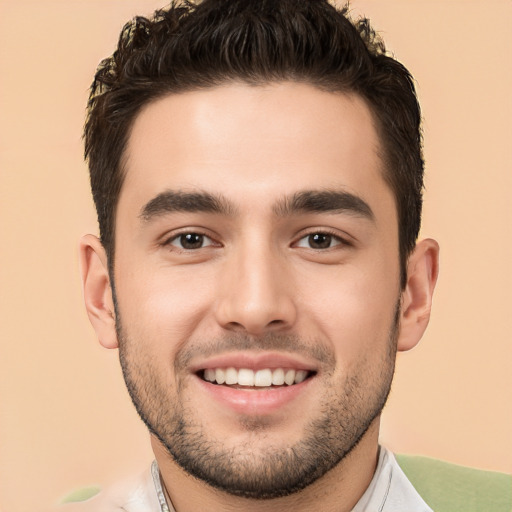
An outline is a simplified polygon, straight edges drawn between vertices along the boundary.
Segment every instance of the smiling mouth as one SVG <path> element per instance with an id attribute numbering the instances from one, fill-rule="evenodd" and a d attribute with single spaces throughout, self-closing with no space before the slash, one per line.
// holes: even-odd
<path id="1" fill-rule="evenodd" d="M 229 368 L 208 368 L 198 372 L 198 376 L 206 381 L 217 385 L 232 386 L 238 388 L 274 388 L 299 384 L 310 378 L 316 374 L 314 371 L 298 370 L 287 368 L 280 368 L 272 369 L 268 368 L 256 370 L 241 368 L 227 367 Z"/>

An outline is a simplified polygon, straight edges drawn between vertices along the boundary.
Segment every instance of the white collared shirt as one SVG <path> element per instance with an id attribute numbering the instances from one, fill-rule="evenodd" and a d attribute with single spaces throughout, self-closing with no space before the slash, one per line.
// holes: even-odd
<path id="1" fill-rule="evenodd" d="M 392 452 L 383 447 L 380 447 L 379 459 L 375 474 L 369 486 L 352 511 L 353 512 L 433 512 L 431 508 L 427 505 L 412 485 L 398 464 Z"/>

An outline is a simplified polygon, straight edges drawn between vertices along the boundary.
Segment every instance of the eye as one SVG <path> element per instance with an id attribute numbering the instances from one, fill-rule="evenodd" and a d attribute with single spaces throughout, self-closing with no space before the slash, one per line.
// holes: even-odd
<path id="1" fill-rule="evenodd" d="M 203 248 L 208 246 L 213 245 L 213 241 L 208 237 L 200 233 L 192 232 L 183 233 L 176 236 L 169 240 L 168 244 L 174 247 L 185 250 L 194 250 Z"/>
<path id="2" fill-rule="evenodd" d="M 323 232 L 316 232 L 308 235 L 302 238 L 297 242 L 296 246 L 319 250 L 320 249 L 328 249 L 341 244 L 344 242 L 340 238 L 331 234 Z"/>

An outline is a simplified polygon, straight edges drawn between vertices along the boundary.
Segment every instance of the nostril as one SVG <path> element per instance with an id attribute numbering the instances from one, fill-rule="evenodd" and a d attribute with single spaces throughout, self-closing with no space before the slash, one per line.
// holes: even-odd
<path id="1" fill-rule="evenodd" d="M 241 331 L 245 330 L 244 326 L 241 323 L 237 322 L 230 322 L 225 326 L 228 330 L 237 331 Z"/>

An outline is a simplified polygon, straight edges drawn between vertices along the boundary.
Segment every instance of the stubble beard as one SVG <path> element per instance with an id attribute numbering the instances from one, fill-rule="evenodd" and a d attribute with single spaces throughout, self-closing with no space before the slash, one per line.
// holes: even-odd
<path id="1" fill-rule="evenodd" d="M 131 398 L 139 415 L 153 435 L 157 437 L 173 459 L 183 470 L 213 487 L 235 496 L 256 499 L 269 499 L 286 496 L 306 488 L 340 463 L 357 445 L 384 407 L 391 387 L 395 364 L 396 348 L 399 327 L 398 304 L 387 341 L 387 351 L 379 366 L 372 368 L 362 367 L 336 382 L 331 379 L 329 386 L 324 386 L 325 392 L 321 399 L 320 413 L 305 425 L 301 440 L 291 445 L 277 446 L 262 442 L 267 435 L 265 418 L 253 417 L 240 420 L 240 425 L 248 434 L 246 443 L 228 449 L 221 439 L 215 438 L 208 430 L 208 421 L 201 422 L 201 412 L 186 406 L 179 384 L 174 393 L 154 376 L 152 360 L 136 350 L 137 340 L 131 340 L 124 330 L 118 314 L 116 325 L 120 347 L 120 360 L 124 378 Z M 263 348 L 297 346 L 297 341 L 285 336 L 270 335 L 260 340 L 237 336 L 225 339 L 219 344 L 240 349 L 249 345 Z M 185 363 L 186 355 L 182 356 L 181 363 Z M 255 446 L 266 446 L 256 451 Z M 175 368 L 180 366 L 178 356 Z M 211 347 L 214 352 L 218 344 Z"/>

